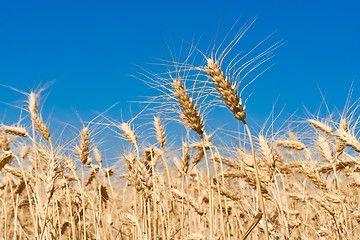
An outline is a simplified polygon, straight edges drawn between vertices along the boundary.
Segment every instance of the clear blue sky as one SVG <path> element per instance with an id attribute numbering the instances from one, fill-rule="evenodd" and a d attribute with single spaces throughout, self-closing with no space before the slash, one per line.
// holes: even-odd
<path id="1" fill-rule="evenodd" d="M 261 124 L 270 111 L 273 104 L 277 100 L 278 111 L 285 105 L 285 112 L 292 113 L 298 110 L 302 114 L 303 104 L 314 113 L 322 102 L 320 90 L 326 95 L 327 104 L 343 108 L 351 83 L 354 82 L 354 99 L 360 98 L 360 5 L 358 1 L 244 1 L 240 0 L 214 1 L 158 1 L 33 1 L 1 0 L 0 5 L 0 84 L 26 91 L 53 80 L 45 105 L 45 113 L 63 121 L 76 119 L 75 112 L 79 113 L 84 122 L 96 115 L 94 111 L 101 112 L 116 102 L 120 103 L 112 112 L 116 115 L 122 108 L 123 120 L 129 120 L 131 110 L 133 115 L 141 110 L 133 103 L 130 110 L 129 101 L 139 100 L 141 96 L 155 95 L 154 91 L 150 89 L 140 81 L 132 77 L 139 70 L 134 64 L 144 66 L 144 62 L 153 62 L 152 58 L 165 58 L 162 36 L 173 32 L 191 40 L 195 33 L 195 38 L 201 38 L 200 46 L 205 50 L 215 34 L 219 22 L 223 17 L 223 26 L 229 28 L 239 17 L 241 23 L 254 17 L 258 19 L 244 38 L 245 43 L 257 43 L 273 32 L 277 31 L 270 41 L 286 40 L 286 44 L 276 51 L 277 55 L 271 62 L 276 64 L 250 86 L 247 93 L 253 93 L 248 103 L 248 115 Z M 4 87 L 0 87 L 0 101 L 20 106 L 24 99 L 22 95 Z M 18 111 L 4 104 L 0 104 L 0 121 L 9 123 L 17 118 Z M 171 45 L 176 45 L 173 39 L 164 39 Z"/>

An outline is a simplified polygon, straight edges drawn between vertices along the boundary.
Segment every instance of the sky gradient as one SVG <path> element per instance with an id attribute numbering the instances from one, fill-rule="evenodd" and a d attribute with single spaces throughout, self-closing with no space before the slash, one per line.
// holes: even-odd
<path id="1" fill-rule="evenodd" d="M 6 87 L 10 86 L 26 92 L 53 81 L 46 94 L 46 101 L 43 114 L 65 122 L 77 120 L 89 121 L 99 112 L 103 111 L 118 101 L 118 105 L 109 114 L 115 118 L 122 118 L 126 121 L 141 111 L 141 107 L 131 101 L 143 100 L 142 96 L 156 95 L 155 91 L 130 75 L 137 75 L 139 69 L 136 65 L 148 68 L 147 62 L 154 62 L 154 58 L 166 59 L 163 41 L 176 48 L 181 46 L 179 39 L 170 36 L 174 33 L 189 41 L 201 39 L 198 47 L 205 51 L 214 37 L 220 21 L 224 34 L 238 18 L 240 25 L 253 17 L 258 19 L 234 51 L 242 51 L 242 43 L 248 48 L 275 32 L 269 41 L 273 43 L 283 39 L 286 43 L 276 50 L 276 55 L 270 62 L 275 65 L 253 83 L 247 90 L 247 94 L 252 93 L 247 105 L 249 118 L 261 124 L 270 113 L 275 101 L 278 114 L 284 106 L 285 118 L 294 112 L 300 116 L 305 116 L 304 106 L 314 115 L 322 102 L 322 92 L 331 110 L 334 106 L 343 109 L 352 82 L 354 87 L 353 102 L 360 97 L 360 5 L 358 1 L 288 1 L 243 1 L 227 0 L 223 5 L 218 1 L 122 1 L 31 1 L 2 0 L 0 4 L 0 84 L 0 122 L 11 124 L 18 119 L 18 111 L 9 105 L 21 106 L 25 99 L 23 95 Z"/>

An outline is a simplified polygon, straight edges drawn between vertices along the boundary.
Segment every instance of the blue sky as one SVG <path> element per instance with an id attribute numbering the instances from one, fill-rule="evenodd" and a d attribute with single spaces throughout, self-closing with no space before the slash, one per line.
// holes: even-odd
<path id="1" fill-rule="evenodd" d="M 0 5 L 0 84 L 27 91 L 54 80 L 47 93 L 44 115 L 53 117 L 62 121 L 78 121 L 77 115 L 86 122 L 118 101 L 120 103 L 109 112 L 112 117 L 127 120 L 142 110 L 137 104 L 128 102 L 142 100 L 141 96 L 155 95 L 154 90 L 150 89 L 143 83 L 130 75 L 136 75 L 139 70 L 135 65 L 149 67 L 146 62 L 154 62 L 154 58 L 165 58 L 163 41 L 172 46 L 181 46 L 179 39 L 170 36 L 175 33 L 190 41 L 194 38 L 200 40 L 199 48 L 206 50 L 214 36 L 221 18 L 223 34 L 229 29 L 238 18 L 241 24 L 254 17 L 258 18 L 244 39 L 233 51 L 241 51 L 243 43 L 248 48 L 276 31 L 269 41 L 273 43 L 283 39 L 286 43 L 276 51 L 276 55 L 270 62 L 276 64 L 252 84 L 247 90 L 247 94 L 252 94 L 247 106 L 249 119 L 261 124 L 270 113 L 275 102 L 278 113 L 285 105 L 284 118 L 295 111 L 298 116 L 305 116 L 303 105 L 315 114 L 322 101 L 321 92 L 325 95 L 328 106 L 342 109 L 352 82 L 354 86 L 353 101 L 360 97 L 360 4 L 356 1 L 242 1 L 229 0 L 225 1 L 155 1 L 33 1 L 1 0 Z M 24 100 L 24 96 L 8 88 L 0 87 L 0 122 L 11 123 L 18 119 L 18 111 L 6 104 L 21 106 Z"/>

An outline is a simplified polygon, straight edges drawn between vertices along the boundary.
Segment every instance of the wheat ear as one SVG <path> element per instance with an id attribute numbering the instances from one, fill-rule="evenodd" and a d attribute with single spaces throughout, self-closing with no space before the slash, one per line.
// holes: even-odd
<path id="1" fill-rule="evenodd" d="M 322 122 L 317 120 L 309 119 L 308 122 L 315 128 L 320 130 L 329 135 L 332 135 L 333 131 L 333 129 L 328 125 Z"/>
<path id="2" fill-rule="evenodd" d="M 243 123 L 248 134 L 252 151 L 255 172 L 256 178 L 256 186 L 258 194 L 258 199 L 261 211 L 263 214 L 264 222 L 265 228 L 264 226 L 265 231 L 266 239 L 269 239 L 264 201 L 261 190 L 261 183 L 259 177 L 258 165 L 256 160 L 254 147 L 251 133 L 249 128 L 245 120 L 246 118 L 245 106 L 243 106 L 242 101 L 239 95 L 237 90 L 225 76 L 218 61 L 215 61 L 211 58 L 207 58 L 207 66 L 203 70 L 209 75 L 211 79 L 213 84 L 220 95 L 220 98 L 224 100 L 225 105 L 231 110 L 235 118 Z"/>
<path id="3" fill-rule="evenodd" d="M 161 147 L 162 149 L 164 146 L 166 141 L 164 128 L 162 124 L 161 123 L 160 119 L 156 117 L 154 117 L 154 128 L 155 126 L 157 140 Z"/>
<path id="4" fill-rule="evenodd" d="M 339 138 L 336 138 L 336 144 L 335 148 L 336 154 L 336 158 L 337 158 L 342 155 L 345 147 L 345 142 Z M 342 118 L 340 121 L 340 126 L 338 130 L 336 130 L 336 133 L 340 131 L 347 132 L 348 130 L 348 125 L 346 119 Z M 342 130 L 339 130 L 340 129 Z"/>
<path id="5" fill-rule="evenodd" d="M 50 132 L 46 126 L 43 122 L 41 118 L 37 113 L 37 94 L 36 94 L 32 92 L 29 94 L 28 105 L 28 109 L 33 123 L 39 131 L 42 136 L 48 141 L 50 140 L 51 136 L 50 137 Z"/>
<path id="6" fill-rule="evenodd" d="M 7 134 L 18 136 L 25 137 L 29 136 L 28 135 L 28 134 L 25 128 L 20 127 L 4 126 L 4 129 Z"/>
<path id="7" fill-rule="evenodd" d="M 238 94 L 237 90 L 225 76 L 222 70 L 217 61 L 214 62 L 211 58 L 207 58 L 207 65 L 204 71 L 211 77 L 212 83 L 216 88 L 221 97 L 224 101 L 225 105 L 231 110 L 235 118 L 240 121 L 244 121 L 246 117 L 245 107 L 242 105 L 242 101 Z"/>
<path id="8" fill-rule="evenodd" d="M 120 125 L 120 129 L 121 129 L 123 133 L 125 138 L 132 144 L 137 148 L 137 136 L 135 135 L 135 131 L 131 129 L 131 127 L 129 123 L 123 123 Z"/>
<path id="9" fill-rule="evenodd" d="M 86 127 L 84 127 L 81 131 L 80 135 L 81 139 L 80 146 L 79 157 L 82 164 L 86 164 L 88 160 L 89 154 L 89 135 L 88 128 Z"/>
<path id="10" fill-rule="evenodd" d="M 3 129 L 0 128 L 0 148 L 4 151 L 9 151 L 10 147 L 9 149 L 9 141 L 3 130 Z"/>
<path id="11" fill-rule="evenodd" d="M 0 157 L 0 172 L 2 168 L 7 164 L 11 163 L 11 162 L 15 156 L 12 152 L 8 151 L 5 151 Z"/>
<path id="12" fill-rule="evenodd" d="M 161 157 L 165 170 L 167 176 L 169 181 L 170 181 L 170 184 L 172 184 L 172 180 L 169 168 L 169 165 L 166 159 L 164 151 L 164 146 L 166 141 L 164 127 L 161 123 L 160 119 L 156 117 L 154 117 L 154 122 L 153 122 L 155 129 L 156 133 L 156 137 L 158 142 L 160 146 L 162 151 L 161 153 Z M 156 166 L 156 164 L 153 165 Z"/>
<path id="13" fill-rule="evenodd" d="M 196 106 L 193 101 L 190 97 L 181 79 L 177 78 L 178 79 L 173 79 L 171 85 L 173 89 L 179 105 L 182 109 L 183 110 L 180 115 L 181 115 L 181 118 L 186 125 L 191 129 L 197 133 L 198 133 L 201 139 L 204 133 L 204 126 L 203 121 L 198 111 Z"/>

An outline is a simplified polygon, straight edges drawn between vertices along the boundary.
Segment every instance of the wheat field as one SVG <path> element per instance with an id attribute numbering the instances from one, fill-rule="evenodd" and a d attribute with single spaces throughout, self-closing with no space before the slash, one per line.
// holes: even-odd
<path id="1" fill-rule="evenodd" d="M 296 122 L 297 127 L 289 127 L 295 123 L 284 122 L 279 130 L 271 131 L 266 128 L 256 132 L 253 126 L 248 125 L 243 90 L 265 70 L 267 63 L 280 43 L 271 44 L 259 52 L 259 43 L 249 53 L 237 55 L 240 40 L 251 25 L 249 24 L 224 39 L 225 44 L 214 44 L 209 53 L 203 53 L 194 45 L 186 42 L 190 49 L 185 60 L 167 59 L 160 63 L 166 69 L 162 74 L 144 70 L 141 76 L 148 85 L 160 91 L 161 95 L 148 99 L 155 106 L 144 114 L 150 117 L 146 126 L 149 130 L 141 133 L 133 118 L 121 123 L 102 116 L 102 124 L 96 127 L 94 122 L 90 122 L 77 131 L 79 135 L 63 144 L 59 140 L 62 134 L 52 134 L 49 127 L 50 123 L 45 123 L 40 108 L 41 91 L 26 93 L 27 100 L 24 109 L 28 112 L 12 125 L 0 125 L 0 239 L 195 239 L 359 239 L 360 229 L 359 189 L 360 185 L 360 142 L 357 137 L 359 117 L 357 101 L 348 107 L 340 114 L 330 114 L 323 118 L 315 117 Z M 125 171 L 117 167 L 105 167 L 102 144 L 95 141 L 96 129 L 103 126 L 112 129 L 113 134 L 120 137 L 126 147 L 118 155 L 119 163 Z M 211 108 L 224 107 L 228 109 L 228 118 L 239 123 L 240 130 L 231 129 L 236 137 L 232 138 L 222 131 L 210 131 L 206 117 Z M 171 137 L 167 132 L 167 126 L 172 122 L 187 130 Z M 178 144 L 173 144 L 170 139 L 181 139 Z M 199 62 L 192 58 L 193 54 L 198 54 Z M 232 59 L 227 54 L 235 54 Z"/>

